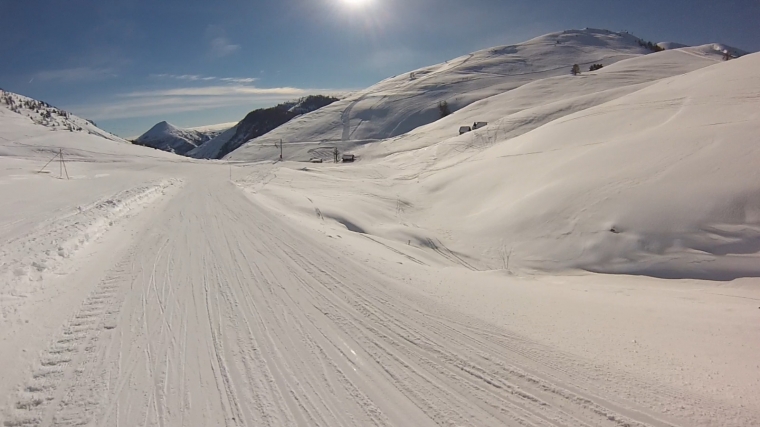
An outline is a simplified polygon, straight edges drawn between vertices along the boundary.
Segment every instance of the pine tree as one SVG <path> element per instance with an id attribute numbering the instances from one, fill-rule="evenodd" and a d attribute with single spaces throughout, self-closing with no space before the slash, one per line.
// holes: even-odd
<path id="1" fill-rule="evenodd" d="M 572 68 L 571 72 L 573 75 L 577 75 L 581 73 L 581 72 L 580 68 L 578 64 L 574 64 Z"/>

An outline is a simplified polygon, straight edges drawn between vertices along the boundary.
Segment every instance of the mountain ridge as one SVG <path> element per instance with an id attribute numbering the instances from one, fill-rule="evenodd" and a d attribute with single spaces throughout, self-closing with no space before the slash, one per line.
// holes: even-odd
<path id="1" fill-rule="evenodd" d="M 85 119 L 75 115 L 65 110 L 52 106 L 46 102 L 8 91 L 0 89 L 0 106 L 5 108 L 11 112 L 27 118 L 37 125 L 56 131 L 82 132 L 94 135 L 110 140 L 120 142 L 127 142 L 127 141 L 98 127 L 96 123 L 91 120 Z"/>

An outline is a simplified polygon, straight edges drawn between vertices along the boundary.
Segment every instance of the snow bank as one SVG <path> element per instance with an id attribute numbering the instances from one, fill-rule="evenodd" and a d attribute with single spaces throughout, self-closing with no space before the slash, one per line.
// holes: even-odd
<path id="1" fill-rule="evenodd" d="M 160 198 L 171 187 L 182 185 L 182 181 L 177 179 L 168 179 L 162 181 L 130 189 L 88 205 L 79 206 L 74 210 L 44 223 L 28 234 L 5 242 L 0 251 L 0 274 L 2 286 L 0 290 L 0 306 L 5 306 L 15 299 L 27 296 L 41 286 L 48 276 L 62 272 L 71 258 L 75 256 L 83 247 L 96 240 L 121 220 L 138 212 L 144 207 Z"/>

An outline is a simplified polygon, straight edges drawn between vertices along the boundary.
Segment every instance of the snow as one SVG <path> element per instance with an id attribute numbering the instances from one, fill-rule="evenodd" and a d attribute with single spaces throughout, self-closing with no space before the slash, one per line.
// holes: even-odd
<path id="1" fill-rule="evenodd" d="M 237 122 L 226 122 L 228 123 L 223 123 L 211 125 L 195 127 L 187 128 L 190 130 L 206 133 L 222 133 L 237 125 Z"/>
<path id="2" fill-rule="evenodd" d="M 444 63 L 430 80 L 469 79 L 426 95 L 422 86 L 413 89 L 434 109 L 438 99 L 465 99 L 450 116 L 395 135 L 396 106 L 409 112 L 418 101 L 401 102 L 409 75 L 383 82 L 388 116 L 370 118 L 365 135 L 354 116 L 369 112 L 359 101 L 349 112 L 330 106 L 290 121 L 284 162 L 274 162 L 280 151 L 264 136 L 228 156 L 235 162 L 199 161 L 86 133 L 51 129 L 0 106 L 0 398 L 2 425 L 331 425 L 453 425 L 760 426 L 758 239 L 760 224 L 757 136 L 760 130 L 760 54 L 724 62 L 713 44 L 642 55 L 633 38 L 596 29 L 550 34 L 514 48 L 549 71 L 527 78 L 504 75 L 483 84 L 481 76 L 449 74 Z M 572 77 L 566 64 L 574 56 L 551 57 L 557 39 L 605 68 Z M 473 55 L 480 68 L 510 70 L 501 47 Z M 307 163 L 312 156 L 332 156 L 333 145 L 359 156 L 354 164 Z M 36 174 L 61 149 L 71 180 L 61 179 L 57 162 Z M 458 126 L 487 121 L 487 126 L 460 136 Z M 343 141 L 343 118 L 349 118 L 349 138 Z M 626 53 L 611 57 L 610 45 Z"/>
<path id="3" fill-rule="evenodd" d="M 227 142 L 234 137 L 237 131 L 237 123 L 231 127 L 210 140 L 186 153 L 188 157 L 200 159 L 215 159 L 219 157 L 219 153 Z"/>
<path id="4" fill-rule="evenodd" d="M 124 140 L 99 128 L 91 121 L 84 119 L 40 101 L 34 100 L 25 96 L 5 91 L 0 89 L 0 110 L 4 111 L 4 114 L 14 113 L 25 117 L 37 124 L 53 130 L 65 130 L 71 132 L 81 132 L 94 135 L 111 140 L 123 142 Z"/>
<path id="5" fill-rule="evenodd" d="M 657 46 L 667 50 L 671 50 L 676 49 L 688 47 L 688 45 L 676 42 L 659 42 L 661 43 L 657 43 Z"/>
<path id="6" fill-rule="evenodd" d="M 642 55 L 647 51 L 639 46 L 634 36 L 614 33 L 604 30 L 573 30 L 550 34 L 513 46 L 502 46 L 480 51 L 440 64 L 390 78 L 310 114 L 297 118 L 256 140 L 265 143 L 281 139 L 287 142 L 337 141 L 382 139 L 400 135 L 438 119 L 438 102 L 447 101 L 452 110 L 458 110 L 472 103 L 540 79 L 568 74 L 574 62 L 586 67 L 594 63 L 610 64 L 628 58 Z M 245 149 L 230 157 L 246 157 Z"/>
<path id="7" fill-rule="evenodd" d="M 190 129 L 183 129 L 175 126 L 165 121 L 163 121 L 153 126 L 152 128 L 135 140 L 136 144 L 171 152 L 179 154 L 184 154 L 194 149 L 210 139 L 219 132 L 216 130 L 210 130 L 202 131 Z"/>

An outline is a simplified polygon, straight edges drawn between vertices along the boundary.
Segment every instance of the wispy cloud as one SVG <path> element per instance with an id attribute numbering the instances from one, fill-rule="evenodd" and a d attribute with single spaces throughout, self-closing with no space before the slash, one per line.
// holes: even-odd
<path id="1" fill-rule="evenodd" d="M 41 81 L 52 81 L 67 82 L 67 83 L 84 81 L 103 80 L 118 77 L 114 69 L 110 68 L 75 67 L 62 69 L 41 71 L 31 76 Z"/>
<path id="2" fill-rule="evenodd" d="M 228 39 L 225 37 L 216 37 L 211 40 L 210 44 L 211 54 L 216 57 L 221 58 L 232 54 L 236 52 L 240 49 L 240 45 L 234 44 Z"/>
<path id="3" fill-rule="evenodd" d="M 311 94 L 332 94 L 346 92 L 341 90 L 308 89 L 288 87 L 270 88 L 263 88 L 247 85 L 213 85 L 204 87 L 189 87 L 144 91 L 136 91 L 120 94 L 107 103 L 73 106 L 66 107 L 79 115 L 97 120 L 107 120 L 154 116 L 158 119 L 163 116 L 177 113 L 208 110 L 243 105 L 255 106 L 272 105 Z"/>
<path id="4" fill-rule="evenodd" d="M 211 25 L 206 28 L 205 35 L 209 48 L 209 53 L 212 57 L 221 58 L 233 54 L 239 50 L 241 46 L 239 44 L 235 44 L 227 37 L 225 29 L 221 26 Z"/>
<path id="5" fill-rule="evenodd" d="M 223 97 L 247 95 L 265 95 L 288 96 L 300 96 L 306 93 L 307 89 L 302 89 L 289 87 L 271 88 L 260 88 L 253 86 L 208 86 L 204 87 L 192 87 L 147 91 L 138 91 L 124 94 L 120 96 L 128 98 L 159 97 Z"/>
<path id="6" fill-rule="evenodd" d="M 230 83 L 243 84 L 249 84 L 255 82 L 258 78 L 247 77 L 243 78 L 223 77 L 208 76 L 185 74 L 186 75 L 163 74 L 155 74 L 150 77 L 175 79 L 176 80 L 195 82 L 201 82 L 218 81 Z"/>

